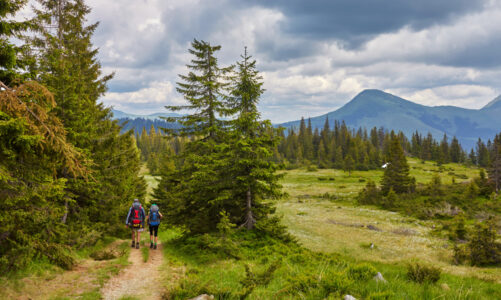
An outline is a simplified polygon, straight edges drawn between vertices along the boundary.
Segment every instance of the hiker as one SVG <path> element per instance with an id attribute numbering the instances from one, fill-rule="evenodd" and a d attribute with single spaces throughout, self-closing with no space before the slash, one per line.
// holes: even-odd
<path id="1" fill-rule="evenodd" d="M 149 223 L 150 239 L 150 248 L 157 249 L 158 231 L 160 220 L 163 216 L 159 211 L 159 209 L 157 205 L 156 204 L 152 204 L 148 215 L 146 218 L 148 225 Z M 153 241 L 153 235 L 154 237 L 154 244 Z"/>
<path id="2" fill-rule="evenodd" d="M 145 218 L 145 212 L 138 199 L 134 199 L 134 201 L 128 212 L 126 220 L 126 227 L 132 228 L 132 243 L 131 247 L 139 249 L 140 234 L 143 230 Z"/>

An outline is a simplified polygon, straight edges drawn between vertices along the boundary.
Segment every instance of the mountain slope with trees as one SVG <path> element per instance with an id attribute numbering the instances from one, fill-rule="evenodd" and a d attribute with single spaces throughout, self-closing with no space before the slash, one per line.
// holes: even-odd
<path id="1" fill-rule="evenodd" d="M 496 135 L 501 127 L 501 120 L 498 116 L 501 108 L 501 101 L 499 97 L 483 108 L 478 110 L 461 108 L 452 106 L 442 106 L 430 107 L 418 104 L 384 92 L 379 90 L 364 90 L 349 102 L 337 110 L 321 116 L 310 118 L 313 130 L 322 128 L 327 117 L 331 122 L 335 120 L 344 121 L 350 128 L 362 128 L 383 127 L 389 130 L 401 130 L 409 139 L 415 131 L 424 134 L 431 133 L 435 139 L 440 139 L 445 133 L 449 136 L 456 136 L 465 149 L 473 148 L 479 137 L 486 141 Z M 300 121 L 293 121 L 276 125 L 297 130 L 300 125 Z"/>

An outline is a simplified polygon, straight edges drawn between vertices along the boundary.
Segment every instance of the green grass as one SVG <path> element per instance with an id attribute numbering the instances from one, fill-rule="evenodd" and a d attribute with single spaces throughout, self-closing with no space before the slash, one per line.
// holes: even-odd
<path id="1" fill-rule="evenodd" d="M 418 220 L 414 218 L 368 206 L 361 207 L 355 204 L 355 196 L 365 185 L 369 179 L 379 182 L 383 174 L 381 170 L 361 172 L 357 170 L 350 175 L 340 170 L 320 170 L 313 172 L 302 170 L 280 171 L 285 173 L 282 183 L 289 197 L 278 202 L 277 211 L 291 234 L 296 237 L 302 246 L 295 246 L 246 233 L 237 234 L 235 239 L 241 259 L 230 259 L 200 242 L 177 240 L 181 232 L 174 230 L 160 230 L 160 238 L 164 246 L 165 263 L 162 267 L 166 294 L 169 299 L 185 299 L 204 293 L 212 294 L 218 299 L 238 299 L 245 288 L 242 283 L 246 277 L 245 266 L 248 266 L 255 278 L 260 277 L 273 262 L 280 261 L 280 266 L 273 274 L 268 284 L 258 284 L 247 299 L 340 299 L 346 292 L 360 299 L 501 299 L 501 272 L 499 268 L 476 268 L 465 266 L 454 266 L 450 264 L 451 250 L 448 242 L 431 234 L 435 222 Z M 411 175 L 415 176 L 418 184 L 424 184 L 430 182 L 434 174 L 439 174 L 444 183 L 465 181 L 478 175 L 478 170 L 452 164 L 439 167 L 432 163 L 410 159 Z M 425 265 L 439 267 L 442 271 L 441 279 L 435 284 L 418 284 L 407 279 L 407 263 L 418 262 Z M 371 265 L 387 279 L 386 285 L 371 280 L 353 280 L 348 277 L 350 268 L 362 263 Z M 369 230 L 366 225 L 376 226 L 380 231 Z"/>
<path id="2" fill-rule="evenodd" d="M 359 191 L 365 187 L 367 181 L 370 180 L 379 183 L 383 175 L 383 169 L 379 170 L 363 171 L 353 171 L 350 175 L 342 170 L 328 169 L 320 169 L 314 172 L 309 172 L 305 169 L 295 169 L 297 170 L 281 171 L 285 176 L 282 182 L 285 191 L 292 197 L 302 197 L 321 196 L 327 193 L 334 195 L 340 200 L 346 199 L 351 200 Z M 411 176 L 415 176 L 417 184 L 422 184 L 429 183 L 434 175 L 437 174 L 441 177 L 443 183 L 451 183 L 454 177 L 457 183 L 467 181 L 478 175 L 478 170 L 474 168 L 469 168 L 463 165 L 455 164 L 445 164 L 439 167 L 434 163 L 428 161 L 423 163 L 419 160 L 412 158 L 408 158 Z"/>
<path id="3" fill-rule="evenodd" d="M 146 191 L 145 202 L 149 204 L 152 199 L 152 195 L 153 191 L 158 185 L 160 178 L 159 176 L 153 176 L 149 174 L 149 171 L 146 165 L 146 163 L 144 163 L 141 167 L 141 169 L 139 173 L 145 180 L 147 185 Z"/>
<path id="4" fill-rule="evenodd" d="M 329 170 L 310 172 L 303 170 L 295 170 L 285 171 L 282 183 L 289 197 L 277 203 L 277 211 L 291 234 L 298 238 L 301 244 L 309 249 L 330 253 L 339 253 L 343 255 L 376 262 L 400 264 L 415 260 L 439 266 L 447 273 L 481 278 L 501 283 L 501 268 L 481 268 L 466 266 L 456 266 L 451 264 L 452 244 L 433 233 L 434 228 L 440 228 L 439 223 L 434 221 L 424 221 L 397 213 L 379 209 L 372 206 L 357 206 L 355 197 L 369 179 L 379 184 L 383 171 L 360 171 L 352 172 L 351 176 L 341 170 Z M 443 183 L 451 182 L 453 175 L 460 182 L 478 176 L 478 170 L 455 164 L 449 164 L 439 167 L 430 162 L 422 163 L 415 159 L 409 159 L 411 175 L 415 177 L 419 185 L 430 182 L 434 174 L 440 174 Z M 379 231 L 367 229 L 368 225 L 375 226 Z M 326 178 L 332 180 L 318 180 L 318 178 Z M 370 249 L 370 244 L 374 244 L 374 248 Z"/>
<path id="5" fill-rule="evenodd" d="M 141 248 L 141 250 L 143 261 L 144 262 L 146 263 L 148 261 L 149 257 L 149 251 L 150 251 L 148 247 L 143 245 Z"/>
<path id="6" fill-rule="evenodd" d="M 246 277 L 245 265 L 249 266 L 254 278 L 261 276 L 266 272 L 267 268 L 275 262 L 279 262 L 279 267 L 272 275 L 268 284 L 258 284 L 247 299 L 338 299 L 348 293 L 359 299 L 368 299 L 372 296 L 381 296 L 387 295 L 389 299 L 496 299 L 501 297 L 501 285 L 469 277 L 443 274 L 438 284 L 418 284 L 407 279 L 407 269 L 405 265 L 361 261 L 352 256 L 314 252 L 293 244 L 289 244 L 265 237 L 257 237 L 253 233 L 241 232 L 235 235 L 232 241 L 239 244 L 240 259 L 230 259 L 225 255 L 200 244 L 200 238 L 186 241 L 174 239 L 180 234 L 170 230 L 162 232 L 161 236 L 164 246 L 166 264 L 163 269 L 165 276 L 165 286 L 169 299 L 187 299 L 203 293 L 213 294 L 216 299 L 238 299 L 245 288 L 243 281 Z M 351 277 L 349 269 L 362 263 L 371 265 L 386 278 L 387 284 L 378 283 L 371 278 Z M 449 289 L 443 289 L 445 284 Z"/>

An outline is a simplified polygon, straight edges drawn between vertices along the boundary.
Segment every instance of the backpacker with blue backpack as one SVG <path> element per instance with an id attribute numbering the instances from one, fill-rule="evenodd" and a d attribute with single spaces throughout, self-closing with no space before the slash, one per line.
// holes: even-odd
<path id="1" fill-rule="evenodd" d="M 160 223 L 159 207 L 155 204 L 153 204 L 150 209 L 149 216 L 149 225 L 152 226 L 158 226 Z"/>

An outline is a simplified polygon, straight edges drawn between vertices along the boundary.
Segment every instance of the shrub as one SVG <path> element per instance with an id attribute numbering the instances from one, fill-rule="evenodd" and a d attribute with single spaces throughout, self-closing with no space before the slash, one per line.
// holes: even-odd
<path id="1" fill-rule="evenodd" d="M 273 275 L 276 270 L 280 267 L 282 261 L 278 260 L 270 265 L 265 271 L 259 274 L 253 272 L 248 265 L 244 265 L 246 274 L 245 278 L 240 281 L 243 288 L 238 295 L 240 299 L 245 299 L 256 287 L 261 286 L 266 286 L 273 279 Z"/>
<path id="2" fill-rule="evenodd" d="M 429 266 L 425 266 L 417 263 L 408 265 L 407 274 L 408 279 L 415 282 L 420 283 L 428 282 L 431 283 L 436 283 L 440 279 L 441 269 Z"/>
<path id="3" fill-rule="evenodd" d="M 359 204 L 378 204 L 380 201 L 380 195 L 379 190 L 376 186 L 374 182 L 371 180 L 369 180 L 366 185 L 366 186 L 359 194 L 357 199 Z"/>
<path id="4" fill-rule="evenodd" d="M 353 266 L 350 266 L 347 270 L 348 277 L 354 280 L 359 281 L 366 281 L 372 278 L 377 274 L 377 270 L 371 265 L 369 264 L 364 263 Z"/>
<path id="5" fill-rule="evenodd" d="M 117 257 L 117 254 L 112 250 L 99 250 L 90 254 L 90 257 L 94 259 L 99 261 L 102 260 L 108 260 L 113 259 Z"/>
<path id="6" fill-rule="evenodd" d="M 310 172 L 316 172 L 318 169 L 316 165 L 308 165 L 306 168 L 307 171 Z"/>
<path id="7" fill-rule="evenodd" d="M 466 245 L 460 245 L 456 244 L 454 245 L 453 254 L 453 260 L 454 264 L 458 265 L 466 263 L 469 259 L 470 254 L 469 253 L 467 248 Z"/>
<path id="8" fill-rule="evenodd" d="M 493 265 L 497 264 L 501 262 L 501 247 L 496 241 L 496 232 L 494 223 L 491 219 L 487 224 L 478 224 L 474 233 L 471 239 L 468 244 L 468 248 L 470 253 L 470 260 L 472 265 L 476 266 Z"/>
<path id="9" fill-rule="evenodd" d="M 467 239 L 467 230 L 465 226 L 465 219 L 464 215 L 460 214 L 454 218 L 454 221 L 452 227 L 452 231 L 449 237 L 453 240 L 463 240 L 463 241 Z"/>
<path id="10" fill-rule="evenodd" d="M 397 196 L 392 187 L 389 191 L 387 195 L 388 196 L 383 197 L 382 202 L 382 206 L 385 208 L 391 208 L 395 207 L 395 204 L 397 200 Z"/>

